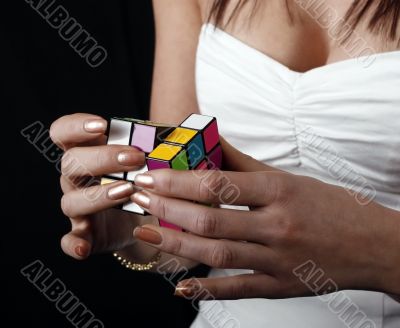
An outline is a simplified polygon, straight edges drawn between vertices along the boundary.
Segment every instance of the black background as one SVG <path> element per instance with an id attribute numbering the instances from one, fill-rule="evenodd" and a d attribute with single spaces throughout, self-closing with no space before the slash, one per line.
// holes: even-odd
<path id="1" fill-rule="evenodd" d="M 160 276 L 129 271 L 120 266 L 110 255 L 98 255 L 82 262 L 74 260 L 64 255 L 60 247 L 60 239 L 70 228 L 68 219 L 63 216 L 59 206 L 61 194 L 59 186 L 59 174 L 54 164 L 49 163 L 40 152 L 19 133 L 23 128 L 36 121 L 42 122 L 47 129 L 57 117 L 76 112 L 85 112 L 98 114 L 107 117 L 113 116 L 146 118 L 148 114 L 154 45 L 154 26 L 150 0 L 126 1 L 87 0 L 83 1 L 67 1 L 57 0 L 108 52 L 108 59 L 99 68 L 92 68 L 48 25 L 46 21 L 23 0 L 12 0 L 2 4 L 3 22 L 6 33 L 1 52 L 6 55 L 3 78 L 6 87 L 3 91 L 3 111 L 13 117 L 3 122 L 4 129 L 12 128 L 4 143 L 12 148 L 7 159 L 7 172 L 20 172 L 16 174 L 6 174 L 9 187 L 5 189 L 11 203 L 5 204 L 10 214 L 3 214 L 1 250 L 2 254 L 3 288 L 2 299 L 7 305 L 0 326 L 5 327 L 72 327 L 67 320 L 20 272 L 21 268 L 36 260 L 40 260 L 108 327 L 188 327 L 196 314 L 189 302 L 173 296 L 173 287 Z"/>

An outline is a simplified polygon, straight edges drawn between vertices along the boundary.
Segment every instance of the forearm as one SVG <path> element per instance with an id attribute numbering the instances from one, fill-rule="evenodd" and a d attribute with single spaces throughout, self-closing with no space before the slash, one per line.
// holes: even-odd
<path id="1" fill-rule="evenodd" d="M 195 65 L 196 51 L 202 22 L 199 8 L 196 0 L 153 0 L 156 31 L 156 45 L 152 92 L 150 118 L 155 121 L 175 124 L 179 123 L 191 113 L 198 111 L 195 84 Z"/>

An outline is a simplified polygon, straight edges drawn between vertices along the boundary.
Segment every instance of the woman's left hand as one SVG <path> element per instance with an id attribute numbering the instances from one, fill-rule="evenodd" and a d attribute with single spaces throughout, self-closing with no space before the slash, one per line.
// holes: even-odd
<path id="1" fill-rule="evenodd" d="M 362 206 L 354 194 L 343 188 L 324 183 L 312 178 L 275 171 L 245 172 L 156 170 L 138 176 L 135 183 L 145 189 L 132 195 L 132 199 L 151 213 L 183 228 L 190 233 L 176 231 L 150 225 L 137 228 L 134 233 L 136 237 L 163 251 L 219 268 L 250 269 L 255 272 L 235 276 L 182 281 L 177 288 L 177 293 L 182 296 L 190 296 L 202 289 L 207 290 L 206 297 L 214 299 L 265 298 L 281 298 L 328 293 L 341 289 L 356 289 L 377 290 L 400 294 L 399 282 L 399 238 L 400 226 L 399 213 L 383 207 L 373 202 Z M 245 205 L 251 207 L 251 211 L 208 207 L 191 201 L 209 204 Z"/>

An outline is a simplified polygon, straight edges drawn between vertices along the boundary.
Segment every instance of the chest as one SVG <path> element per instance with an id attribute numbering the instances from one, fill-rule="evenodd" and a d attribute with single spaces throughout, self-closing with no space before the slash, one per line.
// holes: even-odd
<path id="1" fill-rule="evenodd" d="M 303 0 L 297 1 L 267 0 L 255 1 L 251 0 L 244 2 L 237 0 L 230 0 L 226 8 L 222 26 L 224 30 L 250 46 L 273 58 L 294 71 L 303 72 L 331 63 L 364 55 L 368 52 L 377 52 L 395 50 L 397 46 L 385 43 L 380 36 L 372 35 L 365 24 L 360 24 L 355 30 L 353 34 L 346 42 L 342 44 L 343 32 L 343 21 L 353 1 L 349 0 L 337 1 L 331 0 L 313 1 Z M 203 20 L 207 20 L 209 10 L 214 0 L 199 0 L 202 13 Z M 241 2 L 240 10 L 234 11 Z M 230 21 L 229 17 L 235 12 Z"/>

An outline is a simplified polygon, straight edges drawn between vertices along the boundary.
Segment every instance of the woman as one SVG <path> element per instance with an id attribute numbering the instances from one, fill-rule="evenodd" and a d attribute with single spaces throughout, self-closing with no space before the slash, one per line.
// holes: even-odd
<path id="1" fill-rule="evenodd" d="M 62 249 L 75 259 L 83 259 L 96 252 L 117 251 L 121 258 L 137 263 L 147 263 L 156 270 L 172 259 L 179 259 L 181 267 L 192 267 L 200 262 L 214 267 L 207 279 L 181 281 L 175 294 L 186 297 L 206 298 L 192 327 L 398 327 L 400 322 L 400 303 L 396 300 L 400 294 L 400 109 L 400 29 L 399 24 L 400 2 L 385 0 L 332 1 L 229 0 L 154 0 L 157 38 L 151 113 L 151 120 L 176 123 L 195 111 L 218 117 L 223 142 L 225 171 L 211 174 L 159 170 L 137 176 L 135 183 L 144 190 L 137 193 L 130 183 L 85 187 L 88 177 L 135 169 L 144 164 L 144 153 L 126 146 L 105 146 L 106 120 L 89 114 L 75 114 L 61 118 L 52 124 L 51 135 L 55 142 L 66 150 L 61 181 L 63 191 L 62 206 L 64 213 L 71 218 L 72 231 L 61 239 Z M 155 216 L 148 219 L 108 209 L 130 198 Z M 156 217 L 162 217 L 192 233 L 185 233 L 158 227 Z M 249 212 L 236 207 L 211 208 L 191 201 L 251 207 Z M 223 192 L 228 184 L 236 187 L 239 192 L 234 199 L 224 199 Z M 69 169 L 73 163 L 80 163 L 76 170 Z M 86 196 L 92 193 L 101 195 L 95 199 Z"/>

